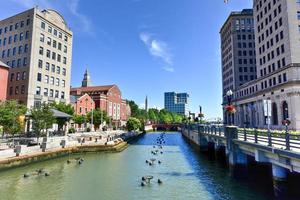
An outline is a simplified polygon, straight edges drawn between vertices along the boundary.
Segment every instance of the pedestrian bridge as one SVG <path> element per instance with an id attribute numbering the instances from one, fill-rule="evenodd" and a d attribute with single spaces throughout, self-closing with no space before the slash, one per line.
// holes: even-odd
<path id="1" fill-rule="evenodd" d="M 286 181 L 288 172 L 295 172 L 300 173 L 300 135 L 292 135 L 287 132 L 283 133 L 277 132 L 264 132 L 257 130 L 243 129 L 233 126 L 228 126 L 226 127 L 214 125 L 184 125 L 182 128 L 182 134 L 198 146 L 203 150 L 211 150 L 211 146 L 216 151 L 223 149 L 225 150 L 227 159 L 230 167 L 234 169 L 236 166 L 241 167 L 247 167 L 249 157 L 254 158 L 256 162 L 263 163 L 268 163 L 272 164 L 272 168 L 274 188 L 284 185 L 283 183 Z"/>

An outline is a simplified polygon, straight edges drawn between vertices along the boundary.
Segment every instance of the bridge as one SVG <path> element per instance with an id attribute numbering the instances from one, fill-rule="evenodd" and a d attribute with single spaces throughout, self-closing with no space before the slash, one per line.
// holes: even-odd
<path id="1" fill-rule="evenodd" d="M 177 131 L 181 129 L 182 124 L 174 123 L 170 124 L 152 124 L 152 126 L 153 130 L 164 131 Z"/>
<path id="2" fill-rule="evenodd" d="M 245 173 L 247 172 L 247 166 L 252 158 L 259 163 L 268 163 L 272 166 L 272 170 L 274 191 L 276 195 L 280 195 L 285 192 L 287 185 L 287 181 L 288 173 L 291 172 L 300 173 L 300 135 L 289 134 L 289 131 L 283 133 L 279 132 L 264 132 L 256 130 L 246 129 L 240 129 L 234 126 L 226 126 L 226 127 L 215 125 L 184 125 L 182 128 L 182 134 L 198 146 L 203 150 L 209 151 L 213 150 L 217 152 L 222 150 L 224 151 L 229 164 L 229 168 L 234 172 Z"/>

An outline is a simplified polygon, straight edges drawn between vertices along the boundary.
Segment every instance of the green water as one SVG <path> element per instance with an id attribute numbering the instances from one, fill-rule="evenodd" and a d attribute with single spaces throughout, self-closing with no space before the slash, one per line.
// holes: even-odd
<path id="1" fill-rule="evenodd" d="M 250 183 L 237 181 L 231 178 L 227 168 L 215 161 L 210 161 L 203 155 L 201 155 L 186 142 L 178 132 L 171 134 L 166 134 L 165 139 L 166 143 L 163 149 L 163 154 L 154 156 L 150 153 L 156 141 L 158 134 L 147 134 L 136 142 L 130 145 L 128 149 L 120 153 L 109 153 L 87 154 L 82 155 L 85 161 L 81 166 L 75 163 L 67 164 L 68 157 L 61 158 L 41 163 L 34 164 L 27 166 L 6 171 L 0 173 L 0 200 L 91 200 L 97 199 L 110 200 L 163 199 L 176 199 L 180 200 L 197 199 L 235 199 L 239 200 L 246 199 L 270 199 L 266 192 L 260 188 L 256 188 Z M 31 172 L 42 167 L 51 174 L 49 177 L 41 176 L 32 176 L 28 178 L 23 178 L 23 174 Z M 153 175 L 154 179 L 149 186 L 143 187 L 140 186 L 142 175 Z M 148 166 L 145 161 L 153 157 L 162 161 L 161 165 Z M 156 184 L 159 177 L 164 183 L 160 185 Z"/>

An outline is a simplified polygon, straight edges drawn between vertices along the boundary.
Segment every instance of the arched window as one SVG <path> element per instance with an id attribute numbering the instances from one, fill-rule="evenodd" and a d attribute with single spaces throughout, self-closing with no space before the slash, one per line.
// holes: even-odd
<path id="1" fill-rule="evenodd" d="M 282 104 L 282 112 L 283 120 L 287 120 L 289 117 L 288 109 L 288 105 L 286 101 L 285 100 Z"/>
<path id="2" fill-rule="evenodd" d="M 277 107 L 276 103 L 272 103 L 272 124 L 274 125 L 278 125 L 278 114 Z"/>

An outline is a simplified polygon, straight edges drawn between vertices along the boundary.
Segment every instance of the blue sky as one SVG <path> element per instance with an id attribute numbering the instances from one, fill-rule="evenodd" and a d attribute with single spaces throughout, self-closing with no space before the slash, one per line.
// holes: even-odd
<path id="1" fill-rule="evenodd" d="M 200 104 L 207 118 L 222 117 L 221 100 L 221 71 L 219 30 L 229 14 L 233 10 L 239 10 L 252 7 L 252 0 L 232 0 L 227 4 L 222 0 L 96 0 L 7 0 L 1 2 L 0 20 L 37 5 L 42 9 L 47 8 L 55 9 L 63 15 L 74 33 L 73 48 L 72 80 L 71 86 L 80 86 L 85 67 L 90 69 L 93 85 L 116 84 L 120 87 L 124 98 L 135 100 L 141 107 L 147 94 L 150 107 L 163 107 L 163 95 L 164 91 L 188 92 L 190 96 L 190 110 L 197 113 Z"/>

